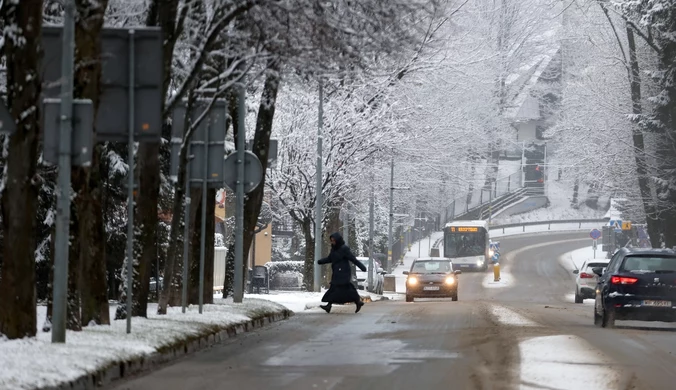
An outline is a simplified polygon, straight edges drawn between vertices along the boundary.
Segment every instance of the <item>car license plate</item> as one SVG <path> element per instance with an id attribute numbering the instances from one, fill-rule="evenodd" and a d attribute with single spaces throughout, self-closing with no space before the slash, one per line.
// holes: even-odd
<path id="1" fill-rule="evenodd" d="M 440 289 L 439 286 L 425 286 L 423 289 L 426 291 L 438 291 Z"/>
<path id="2" fill-rule="evenodd" d="M 673 302 L 669 301 L 663 301 L 657 300 L 659 301 L 653 300 L 644 300 L 642 303 L 643 306 L 660 307 L 671 307 Z"/>
<path id="3" fill-rule="evenodd" d="M 468 268 L 471 266 L 467 264 L 462 264 L 461 267 L 464 268 Z"/>

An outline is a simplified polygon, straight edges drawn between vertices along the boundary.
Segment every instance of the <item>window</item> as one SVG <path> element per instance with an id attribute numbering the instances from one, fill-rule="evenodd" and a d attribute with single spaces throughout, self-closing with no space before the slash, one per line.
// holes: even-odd
<path id="1" fill-rule="evenodd" d="M 485 255 L 486 245 L 486 234 L 483 229 L 479 229 L 479 231 L 474 233 L 450 233 L 446 234 L 446 238 L 444 244 L 444 251 L 445 257 L 454 258 L 460 257 L 479 256 Z"/>
<path id="2" fill-rule="evenodd" d="M 450 261 L 417 261 L 413 264 L 411 272 L 414 273 L 444 273 L 452 271 L 452 267 Z"/>
<path id="3" fill-rule="evenodd" d="M 648 272 L 665 271 L 676 272 L 676 257 L 660 256 L 645 256 L 637 255 L 635 256 L 629 256 L 625 258 L 622 270 L 633 272 Z"/>

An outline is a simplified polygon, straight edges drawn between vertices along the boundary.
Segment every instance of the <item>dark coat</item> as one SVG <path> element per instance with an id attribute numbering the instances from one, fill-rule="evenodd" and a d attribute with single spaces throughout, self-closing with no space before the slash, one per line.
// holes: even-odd
<path id="1" fill-rule="evenodd" d="M 325 258 L 319 260 L 317 264 L 331 264 L 332 268 L 332 272 L 331 285 L 346 285 L 351 283 L 352 272 L 351 271 L 350 262 L 354 263 L 358 268 L 365 272 L 367 270 L 364 264 L 355 258 L 349 247 L 345 243 L 342 237 L 339 233 L 335 233 L 330 236 L 337 242 L 332 247 L 330 254 Z"/>

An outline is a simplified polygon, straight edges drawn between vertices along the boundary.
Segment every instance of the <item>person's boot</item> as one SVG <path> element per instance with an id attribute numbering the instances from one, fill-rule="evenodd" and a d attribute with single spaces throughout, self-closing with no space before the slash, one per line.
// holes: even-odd
<path id="1" fill-rule="evenodd" d="M 332 305 L 331 304 L 331 303 L 326 304 L 328 305 L 320 305 L 320 309 L 321 308 L 327 312 L 328 313 L 330 313 Z"/>
<path id="2" fill-rule="evenodd" d="M 356 308 L 355 313 L 358 313 L 361 309 L 363 305 L 364 307 L 364 303 L 362 301 L 358 301 L 357 303 L 356 301 Z"/>

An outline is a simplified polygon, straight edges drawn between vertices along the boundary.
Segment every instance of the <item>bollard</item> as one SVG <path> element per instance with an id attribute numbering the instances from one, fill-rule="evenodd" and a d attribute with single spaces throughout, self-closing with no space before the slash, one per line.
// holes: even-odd
<path id="1" fill-rule="evenodd" d="M 495 263 L 493 266 L 494 278 L 494 282 L 496 282 L 500 281 L 500 267 L 499 263 Z"/>

